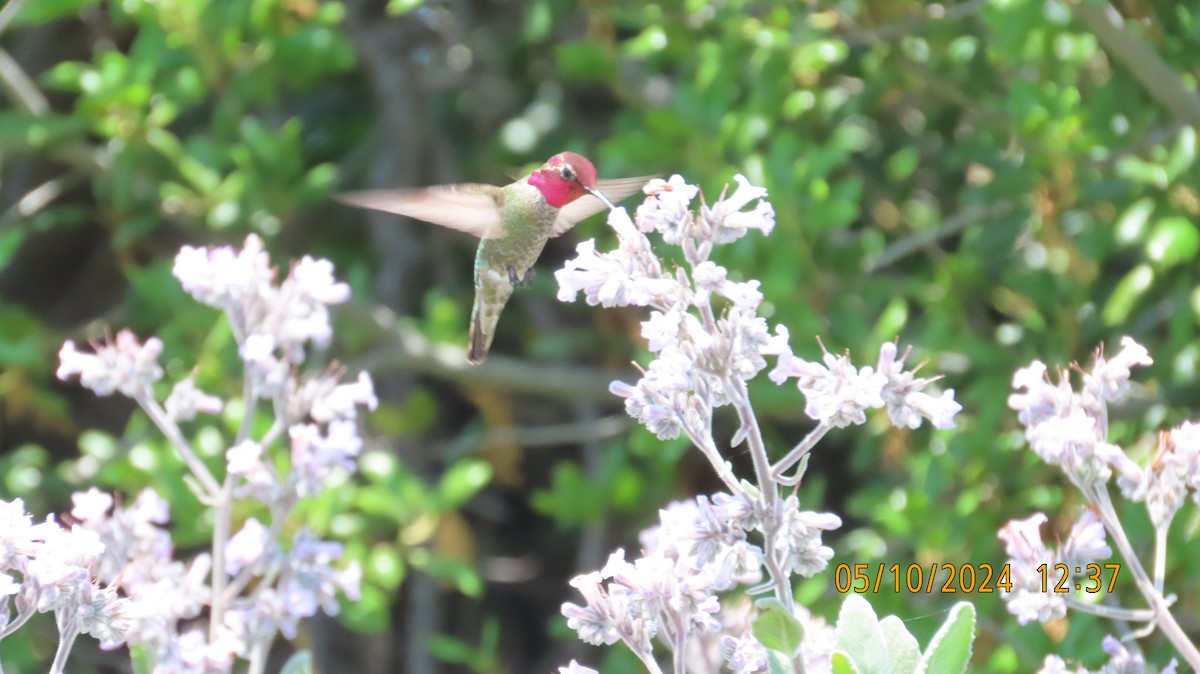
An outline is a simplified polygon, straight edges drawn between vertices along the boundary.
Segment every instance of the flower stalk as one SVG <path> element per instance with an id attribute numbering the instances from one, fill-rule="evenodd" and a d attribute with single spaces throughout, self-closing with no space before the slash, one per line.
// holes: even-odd
<path id="1" fill-rule="evenodd" d="M 349 286 L 334 280 L 330 262 L 304 257 L 279 281 L 259 238 L 250 236 L 242 249 L 184 247 L 175 259 L 174 275 L 192 297 L 225 313 L 243 363 L 240 425 L 227 450 L 220 480 L 194 450 L 181 425 L 201 414 L 220 414 L 226 402 L 199 389 L 190 375 L 175 384 L 162 404 L 153 392 L 164 373 L 157 361 L 164 345 L 154 336 L 142 343 L 126 329 L 87 354 L 68 341 L 60 352 L 59 378 L 75 378 L 99 395 L 122 394 L 135 400 L 187 465 L 197 497 L 214 515 L 211 551 L 185 562 L 176 559 L 167 530 L 167 503 L 148 489 L 128 508 L 114 507 L 114 498 L 95 489 L 75 495 L 72 517 L 80 523 L 67 530 L 52 520 L 43 525 L 30 525 L 20 502 L 0 504 L 10 523 L 6 535 L 26 541 L 27 554 L 9 559 L 0 579 L 22 576 L 8 595 L 17 594 L 18 622 L 27 619 L 25 607 L 56 611 L 61 642 L 51 672 L 61 672 L 77 635 L 93 634 L 107 647 L 127 643 L 145 653 L 157 671 L 228 673 L 242 660 L 248 672 L 265 672 L 266 658 L 277 634 L 294 639 L 299 621 L 321 610 L 332 615 L 338 611 L 337 592 L 356 599 L 361 572 L 355 562 L 338 569 L 342 545 L 321 540 L 303 526 L 284 527 L 296 504 L 351 475 L 363 443 L 357 432 L 357 412 L 378 405 L 369 376 L 362 372 L 354 383 L 342 383 L 339 370 L 305 375 L 300 367 L 313 348 L 323 348 L 333 336 L 327 307 L 349 299 Z M 271 400 L 275 418 L 261 438 L 252 433 L 261 398 Z M 235 527 L 236 511 L 268 513 L 269 527 L 251 515 Z M 194 625 L 207 609 L 207 629 Z"/>
<path id="2" fill-rule="evenodd" d="M 1011 520 L 998 534 L 1006 543 L 1015 588 L 1004 596 L 1009 610 L 1022 624 L 1064 617 L 1070 608 L 1118 620 L 1146 623 L 1144 629 L 1130 636 L 1137 639 L 1159 628 L 1191 668 L 1200 670 L 1200 651 L 1179 625 L 1170 609 L 1173 599 L 1163 595 L 1168 528 L 1189 494 L 1200 505 L 1200 425 L 1188 422 L 1161 436 L 1158 455 L 1144 465 L 1135 462 L 1122 448 L 1108 441 L 1108 405 L 1122 401 L 1130 389 L 1131 368 L 1153 364 L 1148 351 L 1130 337 L 1123 337 L 1120 350 L 1110 359 L 1098 348 L 1091 369 L 1075 368 L 1083 385 L 1076 391 L 1067 370 L 1052 382 L 1045 364 L 1038 360 L 1015 372 L 1009 406 L 1016 410 L 1031 449 L 1045 462 L 1057 467 L 1082 494 L 1087 505 L 1066 539 L 1052 549 L 1043 543 L 1038 529 L 1048 518 L 1040 512 L 1024 520 Z M 1130 573 L 1148 609 L 1130 609 L 1116 605 L 1088 605 L 1062 593 L 1042 591 L 1039 567 L 1081 569 L 1112 556 L 1107 537 L 1112 539 Z M 1112 500 L 1108 485 L 1115 476 L 1119 492 L 1128 500 L 1145 503 L 1156 533 L 1152 577 L 1131 543 Z M 1124 663 L 1140 671 L 1145 665 L 1139 654 L 1131 652 L 1110 636 L 1103 644 L 1113 663 Z M 1041 672 L 1066 672 L 1066 665 L 1059 656 L 1048 656 Z M 1176 665 L 1174 659 L 1162 672 L 1174 672 Z"/>
<path id="3" fill-rule="evenodd" d="M 731 243 L 753 230 L 769 236 L 776 221 L 765 191 L 739 174 L 732 194 L 725 189 L 714 204 L 690 209 L 699 190 L 678 176 L 648 183 L 645 200 L 632 219 L 623 207 L 612 209 L 607 220 L 619 239 L 617 249 L 598 253 L 594 239 L 578 244 L 577 256 L 556 273 L 562 301 L 572 301 L 582 294 L 589 305 L 647 307 L 650 316 L 641 325 L 652 358 L 637 383 L 613 382 L 609 390 L 625 399 L 626 412 L 663 441 L 685 435 L 705 456 L 728 491 L 676 503 L 661 511 L 660 525 L 642 533 L 639 559 L 627 561 L 623 550 L 616 550 L 602 570 L 577 576 L 572 583 L 584 597 L 586 605 L 564 604 L 561 610 L 582 640 L 595 644 L 625 643 L 653 673 L 659 671 L 651 645 L 655 640 L 672 655 L 672 672 L 714 672 L 723 666 L 744 674 L 767 670 L 767 651 L 751 632 L 753 616 L 730 617 L 739 603 L 721 594 L 750 595 L 769 592 L 809 635 L 795 653 L 782 654 L 794 672 L 830 670 L 832 630 L 795 603 L 791 581 L 823 571 L 834 552 L 820 540 L 822 533 L 842 526 L 837 514 L 802 511 L 795 492 L 785 496 L 784 488 L 796 486 L 801 476 L 785 477 L 829 430 L 866 422 L 866 410 L 886 407 L 894 424 L 914 429 L 926 419 L 939 428 L 950 428 L 959 409 L 951 390 L 937 398 L 922 391 L 933 379 L 916 378 L 890 343 L 882 347 L 878 367 L 856 368 L 847 356 L 825 355 L 825 365 L 807 362 L 791 353 L 787 328 L 778 324 L 772 331 L 758 311 L 763 299 L 759 280 L 732 281 L 728 270 L 709 259 L 716 245 Z M 774 465 L 749 394 L 748 383 L 766 368 L 768 356 L 778 360 L 769 376 L 777 385 L 794 378 L 808 402 L 805 411 L 818 427 Z M 729 406 L 738 417 L 738 426 L 727 447 L 716 444 L 712 426 L 716 409 Z M 680 247 L 687 267 L 673 270 L 655 253 L 648 236 L 656 232 L 665 244 Z M 752 481 L 736 476 L 727 457 L 744 445 L 753 465 Z M 721 660 L 704 660 L 695 654 L 720 650 Z"/>

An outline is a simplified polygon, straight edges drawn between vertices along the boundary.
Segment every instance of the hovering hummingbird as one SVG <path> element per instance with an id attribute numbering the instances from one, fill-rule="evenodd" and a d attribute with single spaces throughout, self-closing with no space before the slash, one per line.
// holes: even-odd
<path id="1" fill-rule="evenodd" d="M 527 176 L 503 187 L 484 184 L 461 184 L 412 189 L 355 192 L 338 195 L 337 199 L 346 204 L 399 214 L 473 234 L 481 239 L 474 266 L 475 297 L 471 316 L 468 361 L 474 364 L 483 362 L 492 341 L 499 316 L 515 287 L 531 283 L 534 273 L 533 266 L 549 238 L 562 234 L 583 219 L 613 205 L 643 187 L 650 177 L 598 180 L 595 168 L 587 158 L 572 152 L 563 152 L 553 156 Z"/>

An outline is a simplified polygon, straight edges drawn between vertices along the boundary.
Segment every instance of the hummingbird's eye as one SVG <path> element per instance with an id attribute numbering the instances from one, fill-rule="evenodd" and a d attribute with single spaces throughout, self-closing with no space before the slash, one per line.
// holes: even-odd
<path id="1" fill-rule="evenodd" d="M 563 179 L 570 181 L 576 180 L 576 175 L 573 169 L 569 165 L 565 165 L 561 168 L 560 173 Z"/>

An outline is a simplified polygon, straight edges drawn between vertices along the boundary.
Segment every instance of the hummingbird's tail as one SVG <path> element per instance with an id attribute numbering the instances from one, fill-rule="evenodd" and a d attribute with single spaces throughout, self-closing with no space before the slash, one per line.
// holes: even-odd
<path id="1" fill-rule="evenodd" d="M 477 289 L 472 310 L 469 335 L 469 346 L 467 356 L 468 361 L 473 364 L 479 364 L 485 360 L 494 336 L 497 323 L 500 315 L 512 291 L 511 287 L 501 287 L 491 289 L 495 292 L 485 292 L 485 289 Z"/>

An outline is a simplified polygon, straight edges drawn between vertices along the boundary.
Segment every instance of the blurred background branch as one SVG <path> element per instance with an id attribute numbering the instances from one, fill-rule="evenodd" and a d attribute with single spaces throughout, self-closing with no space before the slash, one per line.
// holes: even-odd
<path id="1" fill-rule="evenodd" d="M 1178 121 L 1200 130 L 1200 95 L 1186 87 L 1178 72 L 1166 63 L 1152 47 L 1129 27 L 1124 19 L 1110 3 L 1104 0 L 1072 0 L 1072 6 L 1077 16 L 1096 36 L 1104 48 L 1118 61 L 1128 69 L 1151 96 L 1170 111 Z"/>

